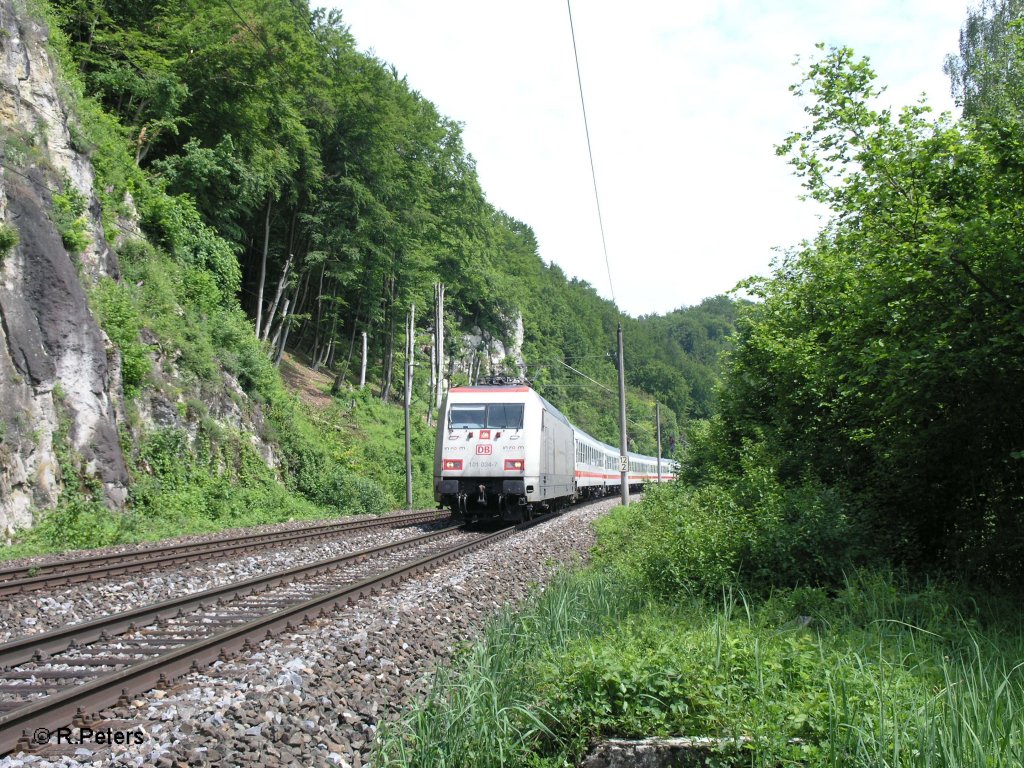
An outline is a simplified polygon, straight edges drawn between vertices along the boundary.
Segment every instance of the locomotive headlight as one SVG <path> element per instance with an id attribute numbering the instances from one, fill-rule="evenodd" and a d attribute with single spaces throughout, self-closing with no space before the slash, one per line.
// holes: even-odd
<path id="1" fill-rule="evenodd" d="M 523 471 L 524 469 L 525 463 L 523 459 L 505 459 L 504 464 L 504 469 L 507 471 Z"/>
<path id="2" fill-rule="evenodd" d="M 463 459 L 443 459 L 442 464 L 442 470 L 456 470 L 461 471 L 463 468 Z"/>

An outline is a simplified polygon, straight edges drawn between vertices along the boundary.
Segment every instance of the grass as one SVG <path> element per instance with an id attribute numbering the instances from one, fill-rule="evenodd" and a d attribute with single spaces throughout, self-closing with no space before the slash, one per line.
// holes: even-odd
<path id="1" fill-rule="evenodd" d="M 438 671 L 429 696 L 400 723 L 384 723 L 377 735 L 378 754 L 373 764 L 384 766 L 485 766 L 518 764 L 532 744 L 554 736 L 541 711 L 532 706 L 531 695 L 536 679 L 533 661 L 546 650 L 565 648 L 571 641 L 614 625 L 640 606 L 618 594 L 614 600 L 600 579 L 590 582 L 562 580 L 530 601 L 520 612 L 506 611 L 486 625 L 483 640 L 468 647 L 461 656 L 456 670 L 443 668 Z"/>
<path id="2" fill-rule="evenodd" d="M 716 602 L 693 597 L 657 601 L 605 570 L 592 569 L 564 576 L 533 598 L 520 613 L 500 616 L 452 668 L 438 672 L 428 699 L 397 723 L 385 723 L 378 732 L 376 764 L 390 766 L 559 766 L 576 764 L 593 738 L 663 735 L 708 736 L 735 740 L 715 757 L 720 766 L 1010 766 L 1024 764 L 1024 637 L 1015 605 L 994 601 L 983 607 L 955 585 L 914 585 L 886 571 L 857 574 L 834 596 L 819 590 L 783 590 L 757 600 L 736 589 L 726 589 Z"/>

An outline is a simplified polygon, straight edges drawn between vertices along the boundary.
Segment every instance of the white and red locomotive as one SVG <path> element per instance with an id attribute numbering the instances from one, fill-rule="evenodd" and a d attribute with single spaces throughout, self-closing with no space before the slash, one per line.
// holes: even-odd
<path id="1" fill-rule="evenodd" d="M 525 383 L 502 383 L 494 385 L 459 387 L 450 389 L 438 424 L 434 469 L 435 501 L 462 517 L 471 518 L 499 516 L 507 520 L 527 520 L 537 512 L 555 510 L 582 497 L 594 497 L 619 493 L 621 482 L 619 451 L 574 427 L 558 410 Z M 644 484 L 659 481 L 658 458 L 628 453 L 628 482 L 631 490 L 639 490 Z M 677 464 L 662 457 L 660 479 L 664 482 L 675 478 Z"/>

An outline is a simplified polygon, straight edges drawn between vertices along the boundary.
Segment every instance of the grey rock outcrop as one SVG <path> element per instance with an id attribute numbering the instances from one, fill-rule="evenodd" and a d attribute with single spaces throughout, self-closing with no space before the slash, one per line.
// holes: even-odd
<path id="1" fill-rule="evenodd" d="M 505 318 L 508 335 L 507 342 L 495 337 L 476 327 L 462 337 L 462 354 L 453 358 L 451 367 L 453 372 L 466 374 L 471 382 L 492 374 L 501 374 L 511 376 L 526 376 L 527 372 L 522 349 L 525 336 L 525 330 L 522 316 L 518 314 L 511 318 Z M 515 369 L 510 371 L 508 361 L 514 361 Z"/>
<path id="2" fill-rule="evenodd" d="M 54 506 L 61 490 L 56 440 L 65 440 L 81 462 L 81 470 L 101 481 L 108 504 L 117 507 L 125 502 L 128 474 L 118 437 L 118 404 L 122 401 L 118 357 L 90 311 L 83 282 L 117 275 L 117 261 L 102 235 L 99 204 L 93 192 L 93 171 L 87 158 L 73 148 L 68 118 L 46 50 L 47 28 L 30 19 L 18 2 L 0 0 L 0 138 L 4 139 L 0 177 L 0 222 L 18 230 L 20 243 L 0 259 L 0 537 L 31 523 L 31 510 Z M 89 203 L 85 218 L 91 244 L 79 254 L 69 255 L 52 220 L 52 192 L 65 190 L 71 184 Z"/>

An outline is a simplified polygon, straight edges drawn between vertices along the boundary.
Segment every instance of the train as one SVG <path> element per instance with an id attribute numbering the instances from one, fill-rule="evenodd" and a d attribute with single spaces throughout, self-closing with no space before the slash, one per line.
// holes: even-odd
<path id="1" fill-rule="evenodd" d="M 542 512 L 557 511 L 577 500 L 621 493 L 620 450 L 600 441 L 574 426 L 563 414 L 524 381 L 500 378 L 475 386 L 452 387 L 448 393 L 438 419 L 434 466 L 434 495 L 440 509 L 449 508 L 455 516 L 471 521 L 498 517 L 507 521 L 523 522 Z M 646 483 L 673 481 L 678 471 L 677 461 L 629 452 L 627 480 L 631 491 L 639 491 Z"/>

